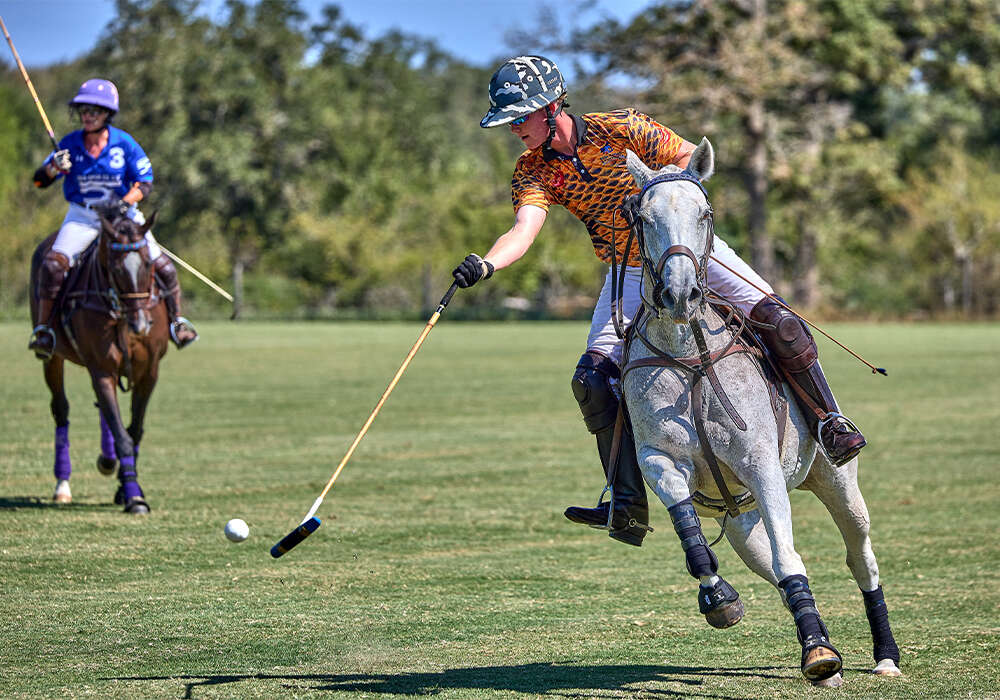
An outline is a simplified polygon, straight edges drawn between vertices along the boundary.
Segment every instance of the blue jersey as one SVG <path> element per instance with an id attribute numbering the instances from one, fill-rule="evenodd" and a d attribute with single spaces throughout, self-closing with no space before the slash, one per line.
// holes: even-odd
<path id="1" fill-rule="evenodd" d="M 63 191 L 67 201 L 83 205 L 96 203 L 124 196 L 136 182 L 153 182 L 153 171 L 150 161 L 141 147 L 131 135 L 113 126 L 108 126 L 108 144 L 95 159 L 84 146 L 84 132 L 80 130 L 69 133 L 59 142 L 59 149 L 69 149 L 73 167 L 64 176 Z"/>

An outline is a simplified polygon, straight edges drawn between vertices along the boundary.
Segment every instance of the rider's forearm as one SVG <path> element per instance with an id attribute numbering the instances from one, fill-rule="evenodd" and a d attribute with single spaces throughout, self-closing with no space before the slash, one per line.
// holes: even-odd
<path id="1" fill-rule="evenodd" d="M 511 265 L 524 255 L 535 239 L 546 217 L 546 212 L 541 207 L 527 206 L 518 210 L 514 226 L 498 238 L 484 257 L 497 270 Z"/>
<path id="2" fill-rule="evenodd" d="M 36 187 L 41 188 L 45 188 L 52 184 L 55 180 L 55 176 L 50 173 L 47 165 L 43 165 L 36 170 L 33 177 L 33 181 Z"/>
<path id="3" fill-rule="evenodd" d="M 129 204 L 136 204 L 147 196 L 152 189 L 152 182 L 136 182 L 129 191 L 122 198 L 122 200 Z"/>
<path id="4" fill-rule="evenodd" d="M 524 255 L 534 240 L 534 235 L 527 235 L 512 228 L 506 233 L 499 237 L 484 257 L 498 270 L 514 263 Z"/>

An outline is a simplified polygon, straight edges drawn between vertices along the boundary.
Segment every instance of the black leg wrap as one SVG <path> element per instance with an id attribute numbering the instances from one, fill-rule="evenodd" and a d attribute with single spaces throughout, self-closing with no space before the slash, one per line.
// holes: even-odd
<path id="1" fill-rule="evenodd" d="M 685 552 L 687 570 L 693 577 L 698 578 L 715 574 L 718 569 L 718 561 L 702 532 L 700 521 L 692 503 L 691 498 L 687 498 L 668 509 L 675 531 L 680 539 L 682 547 Z M 701 596 L 698 602 L 701 606 Z"/>
<path id="2" fill-rule="evenodd" d="M 778 585 L 786 606 L 792 614 L 796 624 L 798 640 L 802 646 L 802 669 L 805 676 L 811 681 L 816 682 L 824 680 L 838 673 L 842 667 L 842 658 L 839 652 L 829 641 L 829 633 L 819 614 L 806 577 L 801 575 L 792 575 L 780 581 Z M 836 658 L 828 656 L 807 668 L 806 662 L 809 652 L 819 647 L 830 650 Z"/>
<path id="3" fill-rule="evenodd" d="M 900 659 L 900 654 L 889 624 L 887 607 L 884 599 L 883 590 L 881 586 L 872 591 L 862 591 L 867 617 L 869 622 L 873 640 L 873 653 L 876 664 L 885 659 L 892 659 L 898 666 Z"/>

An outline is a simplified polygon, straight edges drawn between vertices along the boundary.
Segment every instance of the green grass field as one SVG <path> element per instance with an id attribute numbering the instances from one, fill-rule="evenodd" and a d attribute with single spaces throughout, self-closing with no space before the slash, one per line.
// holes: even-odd
<path id="1" fill-rule="evenodd" d="M 305 515 L 420 332 L 421 324 L 200 324 L 201 342 L 166 357 L 148 418 L 138 471 L 153 511 L 148 517 L 127 516 L 110 503 L 117 483 L 97 473 L 98 421 L 88 378 L 80 368 L 69 368 L 74 503 L 52 506 L 52 423 L 40 365 L 26 350 L 27 324 L 0 324 L 0 653 L 0 697 L 271 698 L 469 697 L 960 698 L 1000 697 L 1000 589 L 996 524 L 1000 511 L 1000 325 L 834 325 L 829 329 L 868 359 L 889 369 L 889 378 L 876 377 L 846 354 L 822 342 L 822 358 L 840 402 L 869 438 L 861 476 L 904 678 L 872 677 L 871 641 L 860 595 L 844 563 L 844 546 L 828 515 L 811 493 L 793 493 L 797 545 L 831 634 L 845 658 L 845 685 L 838 690 L 812 688 L 802 680 L 793 624 L 774 589 L 748 571 L 727 544 L 717 546 L 722 572 L 744 596 L 748 615 L 726 631 L 711 630 L 697 610 L 696 591 L 664 507 L 652 509 L 654 532 L 639 550 L 563 519 L 564 507 L 593 503 L 603 483 L 591 437 L 584 428 L 568 385 L 587 330 L 582 323 L 476 324 L 444 320 L 433 330 L 318 513 L 324 526 L 284 559 L 272 560 L 268 549 Z M 251 524 L 250 540 L 231 545 L 221 529 L 234 516 Z"/>

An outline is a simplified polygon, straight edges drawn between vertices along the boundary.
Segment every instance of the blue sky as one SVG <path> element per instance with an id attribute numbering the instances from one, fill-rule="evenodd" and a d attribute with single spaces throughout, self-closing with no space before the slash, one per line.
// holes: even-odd
<path id="1" fill-rule="evenodd" d="M 300 6 L 315 17 L 325 4 L 338 4 L 348 21 L 361 27 L 367 37 L 377 36 L 392 27 L 437 39 L 444 49 L 471 63 L 490 66 L 507 52 L 503 34 L 512 26 L 532 29 L 538 26 L 539 10 L 543 5 L 558 6 L 557 17 L 569 25 L 589 26 L 608 16 L 624 22 L 635 15 L 652 0 L 597 0 L 592 8 L 581 14 L 579 8 L 588 4 L 577 0 L 561 0 L 557 3 L 543 0 L 313 0 L 300 0 Z M 0 0 L 0 14 L 5 20 L 17 50 L 26 66 L 42 66 L 81 55 L 89 49 L 115 12 L 113 0 Z M 206 0 L 203 4 L 208 12 L 217 12 L 223 5 L 222 0 Z M 0 55 L 7 65 L 14 65 L 8 47 L 1 47 Z M 558 62 L 561 57 L 551 55 Z"/>

